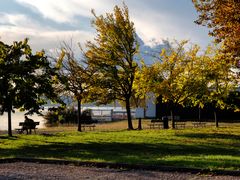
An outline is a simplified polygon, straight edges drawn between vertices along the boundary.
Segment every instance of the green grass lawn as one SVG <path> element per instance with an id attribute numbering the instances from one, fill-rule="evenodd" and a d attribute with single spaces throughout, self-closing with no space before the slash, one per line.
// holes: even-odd
<path id="1" fill-rule="evenodd" d="M 164 165 L 182 167 L 192 167 L 210 169 L 240 170 L 240 126 L 233 126 L 226 128 L 189 128 L 181 130 L 155 130 L 129 131 L 125 130 L 113 131 L 102 131 L 100 130 L 88 132 L 82 132 L 68 131 L 56 133 L 52 135 L 17 135 L 11 138 L 4 135 L 0 135 L 0 158 L 21 157 L 25 157 L 51 159 L 78 160 L 83 161 L 106 162 L 116 162 L 134 164 L 159 165 Z"/>

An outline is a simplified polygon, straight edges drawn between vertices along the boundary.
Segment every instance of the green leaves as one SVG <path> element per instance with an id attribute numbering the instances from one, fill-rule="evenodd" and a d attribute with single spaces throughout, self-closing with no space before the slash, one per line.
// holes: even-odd
<path id="1" fill-rule="evenodd" d="M 11 45 L 7 45 L 0 41 L 0 92 L 0 96 L 1 114 L 5 111 L 10 112 L 14 108 L 18 108 L 22 110 L 26 110 L 30 113 L 39 113 L 40 106 L 44 104 L 47 99 L 43 97 L 51 98 L 49 99 L 57 98 L 53 91 L 52 84 L 52 75 L 54 75 L 54 71 L 51 67 L 43 51 L 32 54 L 32 50 L 28 44 L 28 38 L 23 41 L 15 42 Z"/>

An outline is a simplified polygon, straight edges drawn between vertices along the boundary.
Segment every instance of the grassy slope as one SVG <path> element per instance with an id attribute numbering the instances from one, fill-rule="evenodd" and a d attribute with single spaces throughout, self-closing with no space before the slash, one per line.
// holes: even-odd
<path id="1" fill-rule="evenodd" d="M 218 169 L 240 170 L 240 126 L 227 128 L 207 128 L 176 130 L 154 130 L 132 131 L 120 130 L 116 131 L 106 131 L 100 130 L 89 132 L 83 132 L 81 133 L 70 130 L 71 131 L 60 132 L 50 136 L 44 135 L 20 135 L 10 138 L 4 135 L 0 136 L 0 158 L 13 157 L 30 157 L 39 158 L 60 159 L 105 162 L 114 162 L 146 164 L 169 165 L 173 166 Z"/>

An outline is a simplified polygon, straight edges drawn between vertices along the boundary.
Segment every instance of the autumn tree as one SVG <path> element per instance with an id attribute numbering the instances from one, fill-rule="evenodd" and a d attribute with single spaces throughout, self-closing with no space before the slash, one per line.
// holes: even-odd
<path id="1" fill-rule="evenodd" d="M 230 106 L 227 102 L 228 96 L 229 98 L 230 93 L 236 91 L 237 86 L 237 82 L 233 72 L 231 72 L 231 65 L 228 63 L 231 56 L 221 52 L 220 48 L 215 46 L 210 46 L 207 51 L 209 51 L 204 55 L 205 57 L 203 60 L 204 65 L 204 71 L 207 84 L 208 93 L 204 95 L 207 98 L 204 98 L 205 102 L 211 103 L 214 107 L 215 108 L 214 112 L 214 116 L 216 127 L 220 126 L 219 125 L 219 122 L 217 116 L 216 109 L 226 109 L 230 107 Z"/>
<path id="2" fill-rule="evenodd" d="M 240 1 L 238 0 L 192 0 L 194 4 L 196 9 L 199 13 L 199 18 L 195 22 L 202 25 L 207 26 L 210 30 L 209 34 L 214 37 L 215 37 L 217 43 L 222 42 L 223 42 L 224 46 L 224 52 L 230 52 L 236 60 L 240 60 L 240 5 Z M 237 63 L 237 61 L 234 62 Z"/>
<path id="3" fill-rule="evenodd" d="M 207 104 L 209 90 L 208 88 L 208 84 L 209 80 L 207 78 L 206 73 L 208 73 L 211 67 L 208 67 L 206 63 L 209 61 L 209 50 L 211 49 L 210 46 L 204 51 L 204 53 L 201 52 L 201 55 L 195 56 L 194 60 L 192 63 L 193 68 L 192 69 L 192 73 L 194 78 L 194 82 L 196 89 L 195 89 L 193 94 L 189 97 L 188 102 L 188 106 L 195 107 L 199 108 L 198 109 L 198 120 L 201 121 L 201 111 L 208 103 Z"/>
<path id="4" fill-rule="evenodd" d="M 127 6 L 124 4 L 122 8 L 115 6 L 113 13 L 106 13 L 105 17 L 104 15 L 97 16 L 93 10 L 92 12 L 95 18 L 92 23 L 96 30 L 97 34 L 94 42 L 87 42 L 86 46 L 87 48 L 86 56 L 88 60 L 88 64 L 92 67 L 98 70 L 98 75 L 95 77 L 97 86 L 96 91 L 100 92 L 97 99 L 104 103 L 109 102 L 115 99 L 125 102 L 125 106 L 127 111 L 128 125 L 128 129 L 133 129 L 131 114 L 131 109 L 130 100 L 132 96 L 133 91 L 132 89 L 135 76 L 135 72 L 137 67 L 134 57 L 138 50 L 136 35 L 133 22 L 130 21 L 128 10 Z"/>
<path id="5" fill-rule="evenodd" d="M 184 105 L 198 88 L 197 84 L 195 83 L 194 64 L 195 59 L 196 59 L 199 48 L 198 46 L 193 46 L 187 51 L 185 47 L 188 41 L 183 41 L 181 42 L 177 42 L 171 46 L 167 49 L 163 49 L 160 56 L 159 60 L 147 68 L 145 66 L 145 70 L 148 75 L 144 81 L 142 81 L 150 91 L 154 93 L 156 97 L 161 96 L 163 101 L 170 105 L 170 109 L 172 124 L 172 128 L 175 128 L 175 124 L 174 111 L 177 105 Z"/>
<path id="6" fill-rule="evenodd" d="M 158 107 L 157 106 L 162 103 L 162 97 L 159 93 L 155 92 L 155 88 L 158 84 L 162 82 L 163 79 L 160 74 L 159 71 L 157 63 L 154 63 L 150 65 L 145 64 L 145 62 L 141 60 L 141 64 L 136 73 L 136 77 L 134 81 L 133 88 L 135 93 L 135 97 L 137 97 L 139 103 L 140 102 L 146 102 L 144 103 L 140 103 L 141 107 L 145 107 L 148 100 L 153 101 L 151 102 L 156 103 L 156 110 L 159 111 Z M 156 117 L 158 115 L 156 111 Z"/>
<path id="7" fill-rule="evenodd" d="M 144 108 L 146 107 L 146 103 L 147 93 L 150 91 L 147 91 L 148 87 L 147 89 L 146 83 L 144 83 L 146 78 L 144 78 L 142 77 L 146 74 L 143 73 L 145 69 L 146 65 L 145 67 L 144 61 L 142 61 L 142 65 L 140 66 L 136 69 L 135 78 L 133 84 L 133 94 L 131 98 L 131 101 L 132 107 L 139 108 Z M 138 120 L 138 130 L 142 130 L 142 120 L 140 117 Z"/>
<path id="8" fill-rule="evenodd" d="M 40 113 L 39 110 L 41 106 L 45 104 L 47 99 L 57 99 L 52 86 L 52 77 L 55 73 L 43 51 L 33 54 L 26 38 L 24 41 L 14 42 L 12 45 L 8 45 L 0 41 L 0 106 L 1 114 L 7 111 L 8 115 L 8 132 L 9 136 L 12 136 L 11 117 L 11 113 L 14 112 L 14 109 L 27 110 L 29 114 L 35 113 Z"/>
<path id="9" fill-rule="evenodd" d="M 90 67 L 86 63 L 83 55 L 78 58 L 76 56 L 72 46 L 71 45 L 64 42 L 62 45 L 60 56 L 57 59 L 56 67 L 58 73 L 57 78 L 58 76 L 58 82 L 55 86 L 55 90 L 63 95 L 70 97 L 76 100 L 77 101 L 78 123 L 78 131 L 81 131 L 81 107 L 83 102 L 86 102 L 89 97 L 90 92 L 91 88 L 91 82 L 94 71 L 90 69 Z M 80 47 L 79 52 L 83 52 L 82 51 Z"/>
<path id="10" fill-rule="evenodd" d="M 228 62 L 231 56 L 221 52 L 220 47 L 213 45 L 209 45 L 204 52 L 199 53 L 199 47 L 195 50 L 195 54 L 190 51 L 185 53 L 191 60 L 185 68 L 186 73 L 191 75 L 191 82 L 195 86 L 191 86 L 192 92 L 188 98 L 187 102 L 189 106 L 198 107 L 199 109 L 199 121 L 201 118 L 201 109 L 211 104 L 212 107 L 214 107 L 214 118 L 216 123 L 216 127 L 218 127 L 218 121 L 217 116 L 216 109 L 225 109 L 230 108 L 233 104 L 229 105 L 227 102 L 229 95 L 236 90 L 236 79 L 234 78 L 234 74 L 231 70 L 231 66 Z"/>

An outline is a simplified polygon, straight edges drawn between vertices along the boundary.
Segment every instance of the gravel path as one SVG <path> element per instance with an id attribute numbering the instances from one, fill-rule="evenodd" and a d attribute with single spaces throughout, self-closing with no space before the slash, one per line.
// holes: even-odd
<path id="1" fill-rule="evenodd" d="M 189 180 L 187 179 L 196 180 L 202 179 L 207 180 L 239 180 L 240 177 L 228 176 L 220 176 L 202 175 L 198 175 L 189 173 L 167 172 L 146 171 L 140 170 L 124 170 L 103 168 L 87 167 L 76 166 L 70 165 L 59 165 L 47 164 L 31 163 L 17 162 L 15 163 L 4 163 L 0 164 L 0 180 L 4 180 L 6 179 L 10 180 L 23 179 L 31 179 L 52 180 L 56 179 L 69 180 L 80 180 L 82 179 L 99 180 L 157 180 L 161 179 L 168 180 Z"/>

